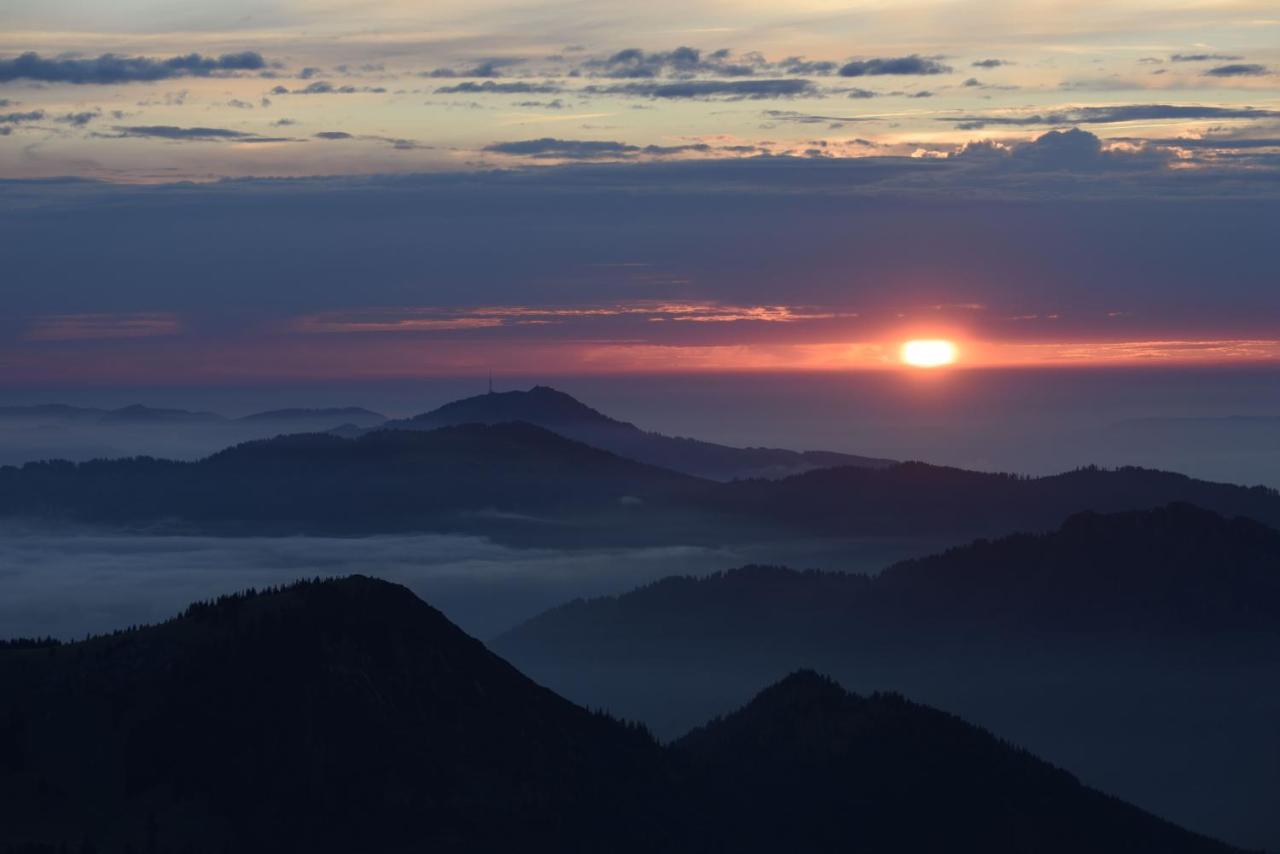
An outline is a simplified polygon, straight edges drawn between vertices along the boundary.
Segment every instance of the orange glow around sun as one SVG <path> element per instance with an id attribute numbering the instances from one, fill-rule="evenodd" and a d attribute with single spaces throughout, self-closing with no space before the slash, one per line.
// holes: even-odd
<path id="1" fill-rule="evenodd" d="M 904 364 L 919 368 L 935 368 L 955 363 L 958 356 L 958 349 L 954 342 L 943 339 L 914 339 L 904 343 L 900 350 L 900 359 Z"/>

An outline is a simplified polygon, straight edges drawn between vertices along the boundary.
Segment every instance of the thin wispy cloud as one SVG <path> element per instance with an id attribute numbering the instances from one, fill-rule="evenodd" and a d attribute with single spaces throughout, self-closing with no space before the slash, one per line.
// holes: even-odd
<path id="1" fill-rule="evenodd" d="M 142 313 L 138 314 L 78 314 L 52 315 L 36 318 L 29 324 L 24 337 L 32 341 L 77 341 L 146 338 L 177 335 L 182 329 L 181 321 L 176 315 L 168 313 Z"/>

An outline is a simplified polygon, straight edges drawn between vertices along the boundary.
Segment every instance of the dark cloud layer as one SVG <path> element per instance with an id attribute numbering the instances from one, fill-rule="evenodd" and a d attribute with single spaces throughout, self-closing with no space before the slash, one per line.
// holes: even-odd
<path id="1" fill-rule="evenodd" d="M 938 121 L 954 123 L 960 129 L 977 129 L 988 126 L 1019 126 L 1093 124 L 1104 124 L 1140 120 L 1154 120 L 1259 119 L 1280 117 L 1280 111 L 1259 109 L 1249 107 L 1239 108 L 1149 104 L 1097 107 L 1083 107 L 1051 112 L 1022 115 L 969 115 L 939 118 Z"/>
<path id="2" fill-rule="evenodd" d="M 1169 57 L 1170 61 L 1175 62 L 1195 62 L 1218 61 L 1232 61 L 1242 59 L 1242 56 L 1208 53 L 1186 54 L 1174 54 Z"/>
<path id="3" fill-rule="evenodd" d="M 1204 72 L 1206 76 L 1223 77 L 1250 76 L 1261 76 L 1269 73 L 1268 67 L 1260 64 L 1241 64 L 1237 63 L 1214 67 Z"/>
<path id="4" fill-rule="evenodd" d="M 178 141 L 255 142 L 288 142 L 287 138 L 263 137 L 256 134 L 223 128 L 205 127 L 183 127 L 164 125 L 152 125 L 148 126 L 118 126 L 114 128 L 119 136 L 150 138 Z"/>
<path id="5" fill-rule="evenodd" d="M 545 138 L 496 143 L 485 147 L 484 151 L 543 159 L 586 160 L 627 158 L 642 155 L 662 157 L 685 153 L 707 153 L 716 149 L 706 143 L 695 143 L 672 146 L 659 146 L 655 145 L 639 146 L 618 141 L 600 140 L 570 140 L 545 137 Z"/>
<path id="6" fill-rule="evenodd" d="M 839 72 L 841 76 L 850 77 L 892 75 L 933 75 L 951 72 L 950 67 L 935 60 L 913 54 L 909 56 L 894 58 L 879 58 L 851 61 L 840 68 Z"/>
<path id="7" fill-rule="evenodd" d="M 34 111 L 14 112 L 0 114 L 0 124 L 5 125 L 10 125 L 42 120 L 46 117 L 46 113 L 42 110 L 32 110 Z"/>
<path id="8" fill-rule="evenodd" d="M 841 305 L 868 318 L 890 318 L 905 306 L 963 302 L 1002 307 L 1007 315 L 1061 312 L 1060 326 L 1084 316 L 1101 332 L 1109 311 L 1133 311 L 1132 327 L 1158 335 L 1189 327 L 1231 331 L 1274 329 L 1280 298 L 1274 283 L 1274 224 L 1280 216 L 1280 169 L 1169 169 L 1157 158 L 1102 152 L 1090 134 L 1044 135 L 1032 145 L 950 159 L 895 157 L 832 158 L 675 156 L 657 159 L 613 140 L 497 142 L 491 155 L 543 163 L 542 168 L 297 180 L 234 180 L 205 185 L 117 186 L 86 181 L 0 183 L 0 233 L 5 235 L 5 276 L 42 284 L 9 292 L 0 324 L 53 313 L 171 311 L 183 315 L 193 331 L 188 337 L 147 339 L 146 370 L 200 373 L 230 354 L 229 363 L 264 362 L 263 370 L 311 371 L 315 354 L 274 336 L 298 315 L 352 309 L 354 274 L 361 306 L 523 305 L 537 298 L 583 306 L 625 293 L 627 298 L 716 301 L 736 305 Z M 566 323 L 464 333 L 507 343 L 582 329 Z M 48 344 L 5 359 L 6 370 L 59 371 Z M 716 340 L 718 324 L 646 324 L 646 335 L 693 335 L 647 327 L 697 327 L 698 341 Z M 393 348 L 396 364 L 415 361 L 419 354 Z M 92 368 L 81 353 L 67 371 Z M 67 234 L 76 234 L 76 252 L 65 252 Z"/>
<path id="9" fill-rule="evenodd" d="M 522 64 L 526 61 L 522 58 L 500 57 L 484 60 L 473 66 L 462 68 L 437 68 L 422 74 L 422 76 L 434 78 L 490 78 L 502 76 L 505 69 Z"/>
<path id="10" fill-rule="evenodd" d="M 190 76 L 205 76 L 263 69 L 267 65 L 261 54 L 251 51 L 211 57 L 196 53 L 164 59 L 122 56 L 108 53 L 95 58 L 47 58 L 31 51 L 11 59 L 0 59 L 0 83 L 24 79 L 44 82 L 82 84 L 112 84 L 153 81 Z"/>
<path id="11" fill-rule="evenodd" d="M 269 94 L 276 95 L 303 95 L 336 94 L 376 93 L 384 93 L 388 91 L 383 87 L 359 87 L 348 85 L 336 86 L 326 81 L 316 81 L 302 88 L 290 89 L 282 85 L 278 85 L 270 90 Z"/>
<path id="12" fill-rule="evenodd" d="M 588 87 L 583 91 L 589 94 L 624 95 L 664 99 L 701 99 L 716 98 L 739 99 L 760 99 L 792 97 L 815 94 L 818 90 L 809 80 L 794 79 L 706 80 L 693 80 L 662 83 L 628 83 Z"/>
<path id="13" fill-rule="evenodd" d="M 750 76 L 765 63 L 760 55 L 751 55 L 743 60 L 735 60 L 728 49 L 719 50 L 706 54 L 695 48 L 681 46 L 670 51 L 648 52 L 638 48 L 625 49 L 602 59 L 589 59 L 582 63 L 583 70 L 601 76 L 617 78 L 654 78 L 666 76 L 684 77 L 698 74 L 729 77 Z"/>
<path id="14" fill-rule="evenodd" d="M 435 88 L 435 94 L 554 94 L 564 91 L 560 85 L 547 82 L 539 83 L 519 81 L 505 82 L 497 82 L 489 79 L 479 83 L 472 81 L 467 81 L 452 85 Z"/>

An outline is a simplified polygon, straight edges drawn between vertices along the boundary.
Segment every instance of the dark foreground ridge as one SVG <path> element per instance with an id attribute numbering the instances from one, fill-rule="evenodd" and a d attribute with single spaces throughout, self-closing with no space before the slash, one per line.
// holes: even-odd
<path id="1" fill-rule="evenodd" d="M 740 712 L 708 724 L 666 749 L 638 729 L 580 708 L 531 682 L 402 587 L 355 577 L 234 596 L 193 607 L 174 621 L 65 646 L 0 650 L 0 851 L 201 852 L 315 851 L 320 852 L 494 851 L 517 846 L 524 851 L 775 851 L 1202 852 L 1232 851 L 1080 785 L 1074 778 L 955 718 L 894 696 L 856 697 L 811 672 L 794 675 L 762 693 Z"/>
<path id="2" fill-rule="evenodd" d="M 573 602 L 544 613 L 494 641 L 494 648 L 538 681 L 579 702 L 643 722 L 669 738 L 790 670 L 806 666 L 832 674 L 857 691 L 896 690 L 982 724 L 1116 794 L 1184 824 L 1237 842 L 1272 847 L 1280 838 L 1272 793 L 1280 788 L 1280 734 L 1274 720 L 1280 697 L 1280 532 L 1249 519 L 1225 517 L 1185 504 L 1137 512 L 1074 515 L 1055 532 L 983 541 L 888 568 L 877 576 L 751 566 L 700 578 L 670 577 L 621 596 Z"/>
<path id="3" fill-rule="evenodd" d="M 1110 514 L 1086 512 L 1073 515 L 1056 531 L 982 540 L 929 557 L 901 562 L 874 576 L 753 566 L 700 578 L 672 576 L 621 596 L 573 602 L 542 614 L 500 639 L 499 649 L 551 644 L 564 659 L 625 648 L 632 655 L 674 644 L 724 643 L 727 639 L 770 647 L 808 637 L 817 645 L 893 641 L 904 644 L 985 640 L 1000 644 L 1028 637 L 1061 637 L 1072 643 L 1120 637 L 1171 640 L 1238 636 L 1280 644 L 1280 531 L 1246 518 L 1229 519 L 1186 503 L 1153 509 Z"/>

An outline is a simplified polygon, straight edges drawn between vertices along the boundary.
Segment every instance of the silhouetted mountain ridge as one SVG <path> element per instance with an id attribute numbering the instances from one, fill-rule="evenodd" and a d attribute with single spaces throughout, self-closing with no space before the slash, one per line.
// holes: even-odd
<path id="1" fill-rule="evenodd" d="M 563 392 L 547 386 L 535 386 L 527 391 L 493 392 L 456 401 L 412 418 L 388 422 L 387 427 L 395 429 L 429 429 L 468 423 L 528 422 L 632 459 L 702 477 L 718 480 L 751 477 L 778 477 L 823 466 L 846 465 L 874 467 L 889 466 L 893 461 L 825 451 L 801 452 L 769 448 L 738 448 L 699 440 L 647 432 L 632 424 L 611 418 Z"/>
<path id="2" fill-rule="evenodd" d="M 489 852 L 517 845 L 530 852 L 618 852 L 933 851 L 945 832 L 948 850 L 963 852 L 1223 852 L 1231 850 L 1084 787 L 1069 776 L 949 716 L 891 697 L 858 698 L 811 674 L 798 674 L 767 690 L 741 712 L 706 726 L 666 749 L 641 730 L 581 709 L 530 681 L 403 588 L 368 578 L 356 577 L 236 595 L 193 606 L 172 621 L 56 648 L 0 650 L 0 851 L 61 850 L 204 852 Z M 901 821 L 922 813 L 938 821 Z"/>
<path id="3" fill-rule="evenodd" d="M 662 737 L 673 737 L 709 714 L 738 702 L 758 685 L 800 667 L 817 668 L 859 691 L 892 690 L 964 715 L 1136 803 L 1192 826 L 1245 844 L 1273 846 L 1280 835 L 1269 793 L 1280 789 L 1280 732 L 1273 723 L 1280 694 L 1274 675 L 1280 667 L 1280 531 L 1245 518 L 1226 518 L 1183 503 L 1150 510 L 1073 515 L 1055 531 L 978 541 L 937 555 L 896 564 L 875 577 L 754 565 L 703 577 L 670 577 L 619 596 L 571 602 L 540 615 L 493 641 L 495 649 L 535 678 L 574 700 L 647 723 Z"/>
<path id="4" fill-rule="evenodd" d="M 785 523 L 802 525 L 809 530 L 853 535 L 931 532 L 993 536 L 1015 530 L 1038 531 L 1051 529 L 1071 514 L 1084 511 L 1110 513 L 1153 508 L 1173 502 L 1191 503 L 1228 516 L 1245 516 L 1280 527 L 1280 491 L 1263 486 L 1245 487 L 1199 480 L 1175 473 L 1134 467 L 1107 469 L 1090 466 L 1055 475 L 1036 477 L 973 471 L 918 462 L 907 462 L 880 469 L 845 467 L 819 469 L 775 481 L 757 480 L 740 482 L 717 494 L 722 512 L 747 515 L 757 514 Z"/>
<path id="5" fill-rule="evenodd" d="M 495 514 L 526 514 L 530 521 L 567 522 L 614 513 L 626 514 L 666 498 L 697 493 L 702 481 L 631 461 L 528 424 L 508 423 L 490 426 L 468 425 L 431 431 L 376 431 L 352 440 L 326 434 L 294 434 L 243 443 L 196 462 L 172 462 L 143 457 L 80 463 L 52 462 L 0 468 L 0 515 L 52 517 L 91 522 L 136 525 L 169 521 L 204 530 L 356 532 L 408 530 L 465 530 L 489 522 L 490 529 L 504 524 Z"/>
<path id="6" fill-rule="evenodd" d="M 502 421 L 494 425 L 467 424 L 428 431 L 377 429 L 350 439 L 335 435 L 298 433 L 243 443 L 196 462 L 173 462 L 144 457 L 71 463 L 55 461 L 0 468 L 0 516 L 27 516 L 132 526 L 178 523 L 186 529 L 205 531 L 347 533 L 463 530 L 551 545 L 594 543 L 668 544 L 784 541 L 797 536 L 827 538 L 914 536 L 960 539 L 1050 529 L 1081 509 L 1120 513 L 1182 501 L 1280 526 L 1280 495 L 1275 490 L 1217 484 L 1145 469 L 1084 469 L 1052 477 L 1028 478 L 906 463 L 879 469 L 848 467 L 818 470 L 778 480 L 761 479 L 720 483 L 641 463 L 531 424 Z"/>
<path id="7" fill-rule="evenodd" d="M 620 596 L 575 601 L 543 613 L 499 639 L 496 646 L 521 656 L 544 639 L 569 660 L 588 651 L 636 650 L 688 643 L 777 645 L 851 643 L 870 637 L 914 643 L 960 631 L 963 637 L 1068 634 L 1096 639 L 1117 633 L 1174 638 L 1205 632 L 1220 635 L 1264 633 L 1280 643 L 1280 532 L 1247 518 L 1228 519 L 1185 503 L 1150 510 L 1108 514 L 1088 512 L 1072 515 L 1058 530 L 1043 534 L 1015 534 L 992 541 L 984 540 L 889 567 L 876 577 L 753 565 L 701 577 L 669 577 Z"/>

